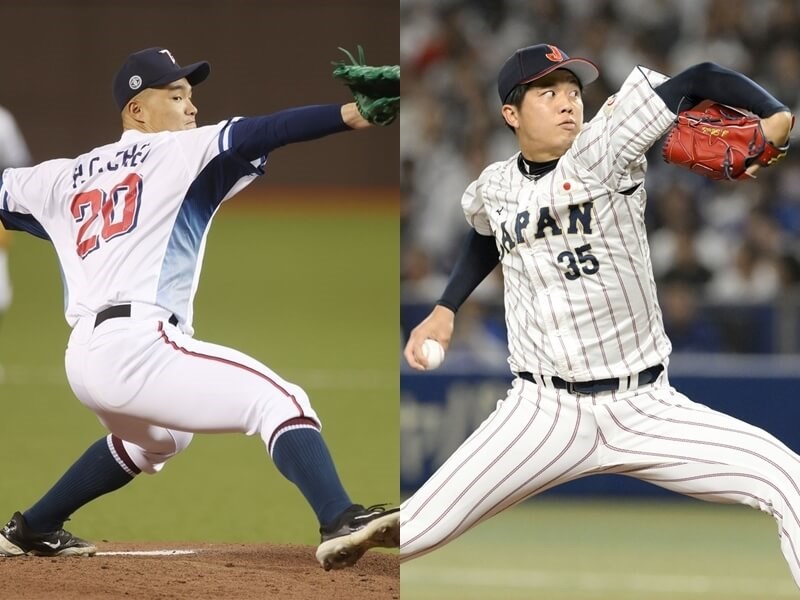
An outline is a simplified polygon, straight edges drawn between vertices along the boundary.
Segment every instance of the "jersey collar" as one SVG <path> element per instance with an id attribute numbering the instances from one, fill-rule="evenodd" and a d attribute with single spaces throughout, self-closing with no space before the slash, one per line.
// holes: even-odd
<path id="1" fill-rule="evenodd" d="M 517 163 L 518 167 L 521 173 L 527 178 L 534 181 L 539 179 L 556 168 L 559 159 L 554 159 L 550 161 L 542 162 L 538 162 L 530 161 L 524 158 L 521 152 L 518 154 Z"/>

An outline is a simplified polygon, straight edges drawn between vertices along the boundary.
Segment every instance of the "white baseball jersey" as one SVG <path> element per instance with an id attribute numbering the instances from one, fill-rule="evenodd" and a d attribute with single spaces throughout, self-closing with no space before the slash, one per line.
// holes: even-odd
<path id="1" fill-rule="evenodd" d="M 265 158 L 250 163 L 229 150 L 231 120 L 187 131 L 148 134 L 127 129 L 118 142 L 103 146 L 73 159 L 55 159 L 30 168 L 8 169 L 4 172 L 0 197 L 0 208 L 33 216 L 47 230 L 59 256 L 65 288 L 65 309 L 67 322 L 73 327 L 80 317 L 93 315 L 108 306 L 132 301 L 158 305 L 177 315 L 185 332 L 192 334 L 193 302 L 199 279 L 206 238 L 212 218 L 222 202 L 238 192 L 260 174 Z"/>
<path id="2" fill-rule="evenodd" d="M 662 76 L 637 68 L 582 132 L 552 172 L 532 182 L 520 173 L 516 158 L 489 166 L 462 198 L 468 220 L 480 234 L 495 236 L 503 263 L 511 369 L 579 381 L 628 376 L 665 361 L 670 351 L 658 307 L 645 234 L 643 185 L 646 164 L 642 154 L 667 130 L 674 117 L 652 87 L 664 80 Z M 550 488 L 591 474 L 620 473 L 702 500 L 749 505 L 770 514 L 777 521 L 782 551 L 797 584 L 800 580 L 800 458 L 768 432 L 688 400 L 669 385 L 666 370 L 649 383 L 629 378 L 625 388 L 579 394 L 544 377 L 518 378 L 492 414 L 401 507 L 401 562 L 417 558 L 446 544 L 486 519 Z"/>
<path id="3" fill-rule="evenodd" d="M 495 236 L 505 280 L 505 309 L 512 371 L 556 375 L 568 381 L 584 381 L 627 376 L 663 362 L 672 348 L 665 334 L 657 298 L 646 235 L 644 216 L 646 194 L 643 184 L 647 165 L 643 154 L 669 127 L 676 117 L 652 89 L 667 78 L 644 68 L 635 68 L 621 88 L 585 126 L 555 169 L 534 182 L 520 172 L 516 156 L 488 166 L 466 191 L 461 202 L 468 221 L 479 234 Z"/>

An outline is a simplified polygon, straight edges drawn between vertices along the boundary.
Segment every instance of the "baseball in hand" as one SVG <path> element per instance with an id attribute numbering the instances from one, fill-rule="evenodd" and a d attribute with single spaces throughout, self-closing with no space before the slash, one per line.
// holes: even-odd
<path id="1" fill-rule="evenodd" d="M 427 339 L 423 342 L 421 351 L 427 362 L 426 370 L 430 370 L 438 368 L 444 359 L 445 353 L 444 349 L 440 343 L 433 339 Z"/>

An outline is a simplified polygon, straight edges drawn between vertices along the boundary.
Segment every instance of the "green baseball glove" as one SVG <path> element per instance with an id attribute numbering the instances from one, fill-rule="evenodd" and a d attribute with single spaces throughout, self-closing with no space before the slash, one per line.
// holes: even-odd
<path id="1" fill-rule="evenodd" d="M 341 62 L 334 62 L 333 77 L 342 81 L 350 90 L 353 95 L 360 114 L 368 121 L 373 124 L 383 126 L 389 125 L 396 119 L 400 109 L 400 65 L 369 66 L 365 64 L 364 49 L 359 44 L 357 61 L 352 54 L 343 48 L 339 48 L 349 59 L 351 63 Z"/>

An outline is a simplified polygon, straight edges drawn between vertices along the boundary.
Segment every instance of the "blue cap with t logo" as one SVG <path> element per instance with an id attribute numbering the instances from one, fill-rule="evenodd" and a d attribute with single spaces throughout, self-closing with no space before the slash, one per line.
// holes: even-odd
<path id="1" fill-rule="evenodd" d="M 149 88 L 163 86 L 185 77 L 192 86 L 199 84 L 207 78 L 210 72 L 210 67 L 207 61 L 196 62 L 185 67 L 178 65 L 170 51 L 164 48 L 155 47 L 142 50 L 129 55 L 114 77 L 112 86 L 114 98 L 120 111 L 124 108 L 133 97 L 143 90 Z"/>

